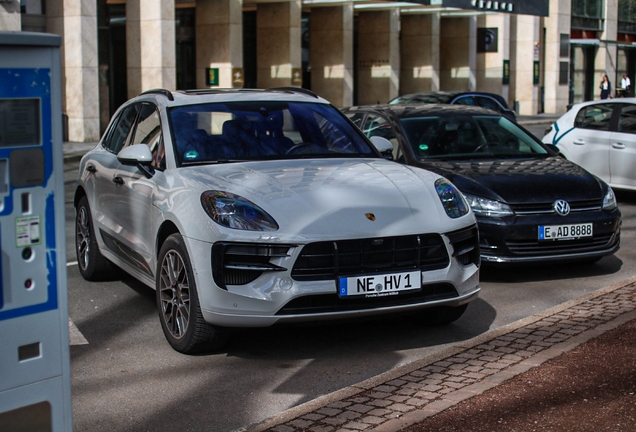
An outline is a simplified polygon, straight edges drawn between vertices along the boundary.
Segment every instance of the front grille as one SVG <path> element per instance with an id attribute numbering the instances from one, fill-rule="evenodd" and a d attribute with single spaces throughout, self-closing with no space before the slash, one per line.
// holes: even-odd
<path id="1" fill-rule="evenodd" d="M 544 202 L 542 203 L 534 203 L 510 204 L 510 207 L 516 215 L 550 214 L 556 213 L 553 208 L 553 202 L 548 203 Z M 602 207 L 602 199 L 594 199 L 596 200 L 568 201 L 571 212 L 600 211 Z"/>
<path id="2" fill-rule="evenodd" d="M 445 283 L 438 283 L 436 284 L 424 285 L 420 291 L 400 294 L 396 296 L 391 296 L 367 298 L 360 296 L 349 297 L 342 299 L 336 294 L 324 294 L 303 296 L 292 300 L 279 310 L 276 315 L 295 315 L 340 312 L 374 309 L 380 307 L 389 307 L 421 303 L 458 297 L 457 292 L 451 284 Z"/>
<path id="3" fill-rule="evenodd" d="M 514 254 L 531 256 L 534 255 L 551 254 L 555 255 L 562 254 L 591 252 L 608 247 L 614 241 L 614 233 L 599 235 L 592 238 L 567 240 L 542 241 L 534 240 L 528 240 L 516 241 L 506 240 L 506 244 L 509 250 Z"/>
<path id="4" fill-rule="evenodd" d="M 227 285 L 245 285 L 257 279 L 263 272 L 270 271 L 283 271 L 287 270 L 270 262 L 273 259 L 285 257 L 289 256 L 289 250 L 294 246 L 288 245 L 279 245 L 219 242 L 214 244 L 212 251 L 212 263 L 213 277 L 217 285 L 222 288 L 226 288 Z"/>
<path id="5" fill-rule="evenodd" d="M 477 226 L 474 226 L 469 228 L 460 230 L 447 234 L 450 242 L 453 247 L 453 255 L 461 264 L 466 265 L 474 264 L 479 266 L 480 260 L 479 238 Z"/>
<path id="6" fill-rule="evenodd" d="M 334 280 L 338 277 L 412 270 L 419 269 L 425 271 L 444 268 L 449 264 L 449 257 L 442 238 L 439 234 L 423 234 L 417 235 L 349 240 L 330 241 L 311 243 L 304 246 L 292 270 L 292 278 L 299 281 Z"/>

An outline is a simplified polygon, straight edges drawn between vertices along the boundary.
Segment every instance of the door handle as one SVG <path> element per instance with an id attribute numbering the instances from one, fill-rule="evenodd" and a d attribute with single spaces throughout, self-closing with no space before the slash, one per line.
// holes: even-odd
<path id="1" fill-rule="evenodd" d="M 573 144 L 580 145 L 584 145 L 585 143 L 586 142 L 582 139 L 575 139 L 574 141 L 573 139 Z"/>
<path id="2" fill-rule="evenodd" d="M 616 149 L 625 149 L 625 145 L 622 143 L 621 143 L 615 142 L 617 143 L 612 143 L 612 147 Z"/>
<path id="3" fill-rule="evenodd" d="M 87 171 L 94 174 L 95 172 L 96 174 L 97 170 L 94 165 L 91 164 L 86 167 L 86 171 Z"/>
<path id="4" fill-rule="evenodd" d="M 121 177 L 117 176 L 115 177 L 114 177 L 112 181 L 116 184 L 119 185 L 123 185 L 124 183 L 124 181 Z"/>

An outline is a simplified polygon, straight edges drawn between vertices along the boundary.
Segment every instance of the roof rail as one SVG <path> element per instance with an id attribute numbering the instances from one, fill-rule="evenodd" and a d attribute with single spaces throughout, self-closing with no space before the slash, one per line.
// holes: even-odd
<path id="1" fill-rule="evenodd" d="M 187 95 L 208 94 L 228 93 L 232 92 L 253 91 L 258 91 L 258 89 L 231 88 L 202 88 L 198 89 L 179 90 L 179 92 Z"/>
<path id="2" fill-rule="evenodd" d="M 266 90 L 271 91 L 280 91 L 285 92 L 298 93 L 308 95 L 318 99 L 319 97 L 313 92 L 307 89 L 299 87 L 272 87 L 274 88 L 269 88 Z"/>
<path id="3" fill-rule="evenodd" d="M 158 89 L 160 88 L 156 89 L 153 89 L 142 92 L 140 95 L 153 94 L 161 94 L 167 97 L 170 101 L 174 101 L 173 93 L 168 90 L 164 89 Z"/>

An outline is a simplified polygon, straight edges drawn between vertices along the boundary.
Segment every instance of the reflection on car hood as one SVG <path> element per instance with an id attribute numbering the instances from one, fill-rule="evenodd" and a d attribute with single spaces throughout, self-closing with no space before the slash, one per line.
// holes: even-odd
<path id="1" fill-rule="evenodd" d="M 557 199 L 576 200 L 598 199 L 601 195 L 602 191 L 599 181 L 581 167 L 568 161 L 561 157 L 547 157 L 549 158 L 463 161 L 423 161 L 419 166 L 436 172 L 448 178 L 463 192 L 500 200 L 513 204 L 533 202 L 550 202 Z"/>
<path id="2" fill-rule="evenodd" d="M 316 159 L 236 163 L 178 169 L 187 190 L 193 188 L 200 191 L 213 189 L 227 191 L 241 196 L 260 206 L 278 222 L 281 232 L 316 236 L 333 236 L 344 232 L 354 235 L 393 235 L 422 232 L 448 231 L 450 219 L 446 215 L 432 183 L 440 176 L 414 167 L 408 167 L 381 159 L 348 160 L 342 159 Z M 364 216 L 368 213 L 374 216 Z"/>

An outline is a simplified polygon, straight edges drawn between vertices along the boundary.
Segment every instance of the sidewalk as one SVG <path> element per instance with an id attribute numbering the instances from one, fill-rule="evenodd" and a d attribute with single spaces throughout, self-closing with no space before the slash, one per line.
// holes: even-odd
<path id="1" fill-rule="evenodd" d="M 588 341 L 636 318 L 636 277 L 635 277 L 495 330 L 449 348 L 444 351 L 293 408 L 255 425 L 240 429 L 247 432 L 348 431 L 372 430 L 379 432 L 396 432 L 423 421 L 474 396 L 479 395 Z M 557 381 L 553 386 L 560 387 Z"/>

